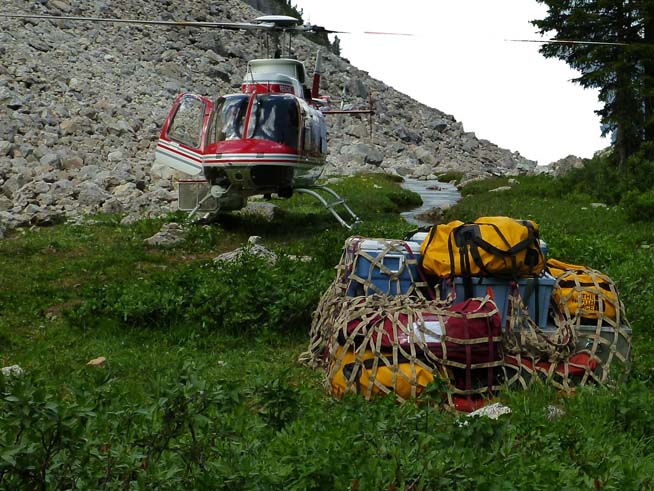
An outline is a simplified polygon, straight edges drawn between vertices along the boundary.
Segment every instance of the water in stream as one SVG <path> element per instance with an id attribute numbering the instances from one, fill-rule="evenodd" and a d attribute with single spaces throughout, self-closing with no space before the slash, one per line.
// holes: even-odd
<path id="1" fill-rule="evenodd" d="M 432 180 L 421 180 L 405 178 L 405 181 L 400 185 L 405 189 L 413 191 L 420 195 L 423 202 L 422 206 L 400 214 L 408 223 L 420 226 L 432 225 L 432 223 L 421 221 L 416 217 L 434 208 L 442 207 L 444 205 L 451 205 L 457 202 L 461 197 L 459 192 L 455 185 Z"/>

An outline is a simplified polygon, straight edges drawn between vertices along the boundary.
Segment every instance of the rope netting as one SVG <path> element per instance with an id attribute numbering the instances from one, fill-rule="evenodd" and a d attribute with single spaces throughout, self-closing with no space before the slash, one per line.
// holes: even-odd
<path id="1" fill-rule="evenodd" d="M 361 394 L 367 399 L 377 394 L 394 393 L 399 401 L 418 396 L 426 386 L 437 378 L 443 379 L 450 387 L 446 395 L 454 406 L 453 396 L 488 396 L 500 389 L 502 378 L 502 339 L 499 313 L 495 304 L 489 298 L 469 300 L 458 309 L 445 306 L 444 302 L 402 295 L 393 297 L 377 295 L 336 300 L 331 294 L 323 298 L 323 305 L 341 305 L 338 309 L 321 311 L 330 313 L 319 318 L 311 353 L 304 359 L 315 366 L 321 364 L 327 368 L 327 383 L 332 395 L 341 396 L 349 392 Z"/>
<path id="2" fill-rule="evenodd" d="M 362 394 L 365 398 L 392 393 L 400 401 L 419 396 L 427 385 L 438 379 L 448 387 L 442 398 L 451 406 L 461 408 L 461 399 L 469 401 L 463 407 L 474 408 L 506 386 L 527 387 L 539 379 L 569 393 L 577 385 L 607 383 L 616 363 L 626 365 L 630 355 L 630 330 L 614 284 L 608 277 L 592 270 L 576 282 L 568 273 L 557 276 L 552 305 L 554 325 L 541 328 L 532 320 L 516 286 L 509 287 L 509 314 L 504 326 L 497 307 L 490 297 L 476 298 L 453 304 L 452 294 L 446 300 L 434 300 L 421 273 L 416 259 L 403 241 L 374 239 L 378 246 L 374 253 L 359 247 L 361 239 L 354 237 L 346 242 L 335 280 L 323 295 L 313 317 L 308 350 L 300 356 L 300 361 L 310 366 L 325 368 L 327 389 L 334 395 L 340 397 L 347 393 Z M 399 266 L 387 259 L 399 253 L 406 256 Z M 579 309 L 572 299 L 582 299 Z"/>
<path id="3" fill-rule="evenodd" d="M 510 317 L 504 343 L 508 386 L 526 387 L 540 378 L 558 389 L 570 392 L 577 386 L 589 383 L 604 384 L 610 382 L 612 370 L 614 375 L 619 375 L 618 370 L 628 369 L 631 347 L 631 331 L 616 286 L 608 276 L 589 268 L 583 270 L 557 272 L 551 303 L 553 326 L 540 329 L 529 316 L 516 290 L 510 297 Z"/>
<path id="4" fill-rule="evenodd" d="M 387 239 L 367 239 L 355 236 L 346 240 L 342 257 L 338 267 L 341 282 L 345 284 L 345 291 L 352 296 L 376 294 L 387 295 L 394 295 L 401 294 L 423 296 L 427 283 L 421 275 L 418 260 L 406 241 Z M 369 249 L 364 246 L 371 243 L 375 246 Z M 376 277 L 384 281 L 375 281 Z"/>
<path id="5" fill-rule="evenodd" d="M 353 298 L 374 294 L 385 295 L 402 293 L 407 296 L 423 299 L 434 296 L 429 290 L 426 282 L 419 272 L 418 260 L 407 246 L 405 241 L 388 239 L 366 239 L 357 236 L 348 238 L 345 242 L 341 258 L 336 268 L 336 278 L 323 295 L 314 313 L 310 334 L 310 342 L 308 351 L 300 356 L 300 361 L 314 367 L 324 364 L 323 356 L 335 322 L 341 311 L 349 311 L 351 303 L 357 303 Z M 378 245 L 374 254 L 360 247 L 365 239 Z M 384 282 L 375 282 L 373 276 L 384 277 Z"/>

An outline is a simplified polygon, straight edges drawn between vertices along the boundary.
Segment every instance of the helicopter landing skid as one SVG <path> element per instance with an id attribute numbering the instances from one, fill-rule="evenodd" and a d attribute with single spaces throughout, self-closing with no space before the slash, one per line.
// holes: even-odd
<path id="1" fill-rule="evenodd" d="M 219 208 L 217 208 L 210 212 L 206 213 L 201 217 L 196 220 L 193 220 L 194 215 L 198 212 L 205 201 L 206 201 L 213 196 L 208 192 L 198 203 L 196 207 L 190 211 L 186 219 L 187 222 L 190 223 L 200 222 L 201 223 L 207 221 L 211 216 L 216 214 Z"/>
<path id="2" fill-rule="evenodd" d="M 321 185 L 316 185 L 309 188 L 295 188 L 294 191 L 310 195 L 315 198 L 328 210 L 332 213 L 332 214 L 342 226 L 350 230 L 361 221 L 358 216 L 354 213 L 346 203 L 343 197 L 327 186 Z M 339 206 L 340 204 L 351 218 L 351 223 L 349 223 L 334 209 Z M 328 195 L 327 199 L 317 191 L 323 192 Z M 332 197 L 334 201 L 328 201 Z"/>

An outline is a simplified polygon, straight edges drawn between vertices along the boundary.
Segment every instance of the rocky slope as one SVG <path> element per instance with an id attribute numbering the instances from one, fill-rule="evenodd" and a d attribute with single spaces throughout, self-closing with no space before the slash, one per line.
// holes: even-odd
<path id="1" fill-rule="evenodd" d="M 118 212 L 136 216 L 162 213 L 177 207 L 173 176 L 164 169 L 151 169 L 158 133 L 175 96 L 183 90 L 213 96 L 236 91 L 231 87 L 241 81 L 247 60 L 261 55 L 259 37 L 250 33 L 104 24 L 0 19 L 0 230 L 33 224 L 48 224 L 94 212 Z M 451 116 L 420 104 L 374 79 L 331 53 L 326 54 L 322 92 L 345 97 L 348 107 L 365 108 L 369 91 L 373 93 L 377 113 L 373 121 L 373 139 L 368 138 L 368 122 L 340 116 L 329 119 L 330 154 L 327 174 L 340 174 L 368 170 L 378 170 L 422 178 L 446 171 L 462 171 L 470 178 L 530 171 L 535 163 L 464 131 L 462 124 Z M 150 2 L 143 0 L 84 1 L 64 0 L 4 0 L 2 12 L 173 20 L 248 20 L 262 14 L 239 0 L 207 1 L 195 0 Z M 311 72 L 317 46 L 299 36 L 295 43 L 295 52 Z"/>

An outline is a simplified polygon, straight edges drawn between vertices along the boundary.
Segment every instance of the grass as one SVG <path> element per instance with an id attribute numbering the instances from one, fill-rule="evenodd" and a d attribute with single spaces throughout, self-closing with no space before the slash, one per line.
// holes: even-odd
<path id="1" fill-rule="evenodd" d="M 568 398 L 539 385 L 528 392 L 505 392 L 501 398 L 514 412 L 498 421 L 473 419 L 462 425 L 456 416 L 426 402 L 397 405 L 392 399 L 335 401 L 325 394 L 321 373 L 299 365 L 296 358 L 306 348 L 312 309 L 333 277 L 343 241 L 349 234 L 305 195 L 277 202 L 284 212 L 273 223 L 232 215 L 209 227 L 193 226 L 185 242 L 168 250 L 149 247 L 142 242 L 175 216 L 120 227 L 117 217 L 97 217 L 97 223 L 18 231 L 0 243 L 0 364 L 20 364 L 29 375 L 15 381 L 0 380 L 0 489 L 576 489 L 654 489 L 654 459 L 652 454 L 654 350 L 652 340 L 654 254 L 654 230 L 646 223 L 627 224 L 622 208 L 593 208 L 589 196 L 565 193 L 556 180 L 542 177 L 526 178 L 505 193 L 488 192 L 507 181 L 476 182 L 465 188 L 462 203 L 447 212 L 450 219 L 470 220 L 482 215 L 507 215 L 536 220 L 552 256 L 593 266 L 613 276 L 620 288 L 634 332 L 634 367 L 629 381 L 618 388 L 585 388 Z M 356 233 L 372 237 L 402 238 L 411 228 L 397 217 L 400 210 L 416 205 L 416 198 L 388 178 L 369 174 L 334 184 L 365 221 Z M 232 266 L 215 265 L 211 258 L 239 246 L 255 233 L 282 258 L 274 267 L 252 256 Z M 108 359 L 104 368 L 86 367 L 86 361 L 101 355 Z M 548 405 L 563 409 L 565 416 L 548 420 Z M 312 261 L 300 264 L 286 255 L 311 255 Z"/>

